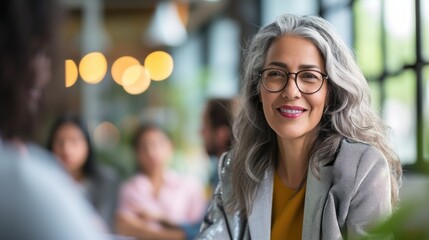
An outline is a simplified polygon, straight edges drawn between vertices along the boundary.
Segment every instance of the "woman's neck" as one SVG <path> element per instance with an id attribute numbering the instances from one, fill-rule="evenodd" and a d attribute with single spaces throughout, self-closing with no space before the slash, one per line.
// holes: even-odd
<path id="1" fill-rule="evenodd" d="M 163 175 L 163 171 L 153 171 L 155 172 L 147 173 L 146 173 L 151 183 L 153 188 L 153 192 L 155 196 L 159 196 L 158 195 L 163 184 L 164 179 Z"/>
<path id="2" fill-rule="evenodd" d="M 278 174 L 283 183 L 290 188 L 294 189 L 298 189 L 305 177 L 307 170 L 308 166 L 309 152 L 309 142 L 304 139 L 294 140 L 287 140 L 278 138 L 279 151 L 278 160 L 276 168 Z"/>

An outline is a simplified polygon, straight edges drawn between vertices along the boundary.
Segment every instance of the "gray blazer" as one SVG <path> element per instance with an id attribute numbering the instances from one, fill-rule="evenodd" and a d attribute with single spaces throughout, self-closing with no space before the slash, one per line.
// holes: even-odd
<path id="1" fill-rule="evenodd" d="M 308 171 L 306 187 L 302 239 L 314 240 L 319 239 L 352 239 L 365 236 L 378 239 L 382 236 L 369 236 L 367 231 L 374 221 L 391 214 L 391 203 L 390 172 L 387 161 L 380 152 L 373 147 L 362 143 L 352 143 L 343 139 L 338 155 L 334 161 L 320 168 L 319 178 L 315 176 L 311 170 Z M 225 154 L 220 162 L 220 182 L 214 194 L 197 239 L 231 239 L 238 240 L 245 239 L 270 240 L 273 182 L 273 169 L 267 170 L 255 197 L 252 211 L 248 217 L 238 212 L 229 215 L 224 209 L 224 203 L 228 202 L 233 191 L 231 181 L 230 158 Z"/>

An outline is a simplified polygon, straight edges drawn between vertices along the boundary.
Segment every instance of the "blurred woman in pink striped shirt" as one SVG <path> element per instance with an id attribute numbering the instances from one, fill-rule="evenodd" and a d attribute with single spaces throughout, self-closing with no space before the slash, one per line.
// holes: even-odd
<path id="1" fill-rule="evenodd" d="M 173 154 L 173 146 L 167 134 L 160 128 L 154 125 L 148 124 L 140 127 L 137 131 L 133 142 L 139 173 L 122 185 L 120 196 L 120 201 L 118 213 L 117 229 L 120 234 L 141 238 L 160 239 L 185 239 L 186 235 L 180 230 L 179 226 L 186 224 L 192 224 L 200 221 L 205 210 L 206 204 L 203 185 L 197 181 L 189 177 L 179 175 L 171 170 L 167 170 L 167 164 Z"/>

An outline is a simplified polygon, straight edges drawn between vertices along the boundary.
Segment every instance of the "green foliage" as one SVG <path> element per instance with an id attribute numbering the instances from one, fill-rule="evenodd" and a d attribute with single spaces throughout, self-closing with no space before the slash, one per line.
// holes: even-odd
<path id="1" fill-rule="evenodd" d="M 411 108 L 415 105 L 415 96 L 414 92 L 416 91 L 415 74 L 411 71 L 404 71 L 403 73 L 397 76 L 388 78 L 387 77 L 385 86 L 386 88 L 386 99 L 395 99 L 407 105 Z"/>
<path id="2" fill-rule="evenodd" d="M 379 45 L 381 38 L 380 30 L 381 26 L 380 22 L 380 16 L 372 14 L 365 10 L 364 1 L 357 1 L 354 5 L 354 13 L 356 16 L 356 31 L 355 42 L 356 56 L 359 64 L 364 73 L 371 76 L 376 76 L 382 73 L 382 58 L 381 49 Z"/>
<path id="3" fill-rule="evenodd" d="M 407 239 L 424 240 L 429 239 L 429 192 L 426 192 L 426 196 L 422 197 L 418 199 L 410 200 L 401 204 L 401 206 L 391 217 L 381 224 L 372 230 L 370 233 L 379 236 L 387 236 L 393 233 L 394 239 L 399 240 L 409 240 Z M 370 238 L 363 238 L 366 239 L 372 239 Z"/>

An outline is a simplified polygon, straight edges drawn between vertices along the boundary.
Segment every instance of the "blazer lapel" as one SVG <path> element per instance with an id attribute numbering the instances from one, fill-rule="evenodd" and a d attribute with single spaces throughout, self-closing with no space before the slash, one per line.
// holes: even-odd
<path id="1" fill-rule="evenodd" d="M 326 201 L 329 190 L 331 186 L 332 176 L 332 166 L 324 166 L 320 168 L 320 180 L 314 175 L 310 169 L 308 170 L 306 187 L 306 191 L 304 213 L 304 218 L 302 236 L 302 240 L 315 240 L 320 239 L 320 230 L 324 205 Z"/>
<path id="2" fill-rule="evenodd" d="M 270 168 L 266 173 L 256 193 L 252 211 L 248 217 L 250 234 L 252 239 L 263 240 L 270 240 L 271 224 L 272 201 L 273 187 L 273 172 Z"/>

